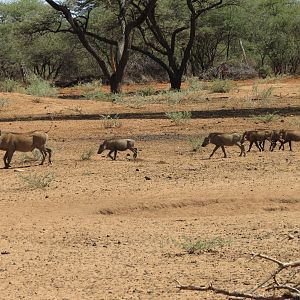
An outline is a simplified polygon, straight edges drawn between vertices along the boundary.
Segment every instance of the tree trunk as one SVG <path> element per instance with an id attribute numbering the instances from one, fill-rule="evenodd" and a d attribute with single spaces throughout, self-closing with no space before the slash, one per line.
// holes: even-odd
<path id="1" fill-rule="evenodd" d="M 178 90 L 178 92 L 181 88 L 182 78 L 182 74 L 178 72 L 176 73 L 171 75 L 171 76 L 169 75 L 171 86 L 171 90 Z"/>
<path id="2" fill-rule="evenodd" d="M 122 92 L 122 80 L 123 76 L 121 74 L 117 73 L 113 73 L 109 80 L 111 93 L 117 94 Z"/>

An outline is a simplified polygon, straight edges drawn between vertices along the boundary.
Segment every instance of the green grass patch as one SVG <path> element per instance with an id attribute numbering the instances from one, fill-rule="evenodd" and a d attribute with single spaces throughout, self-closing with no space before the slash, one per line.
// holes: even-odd
<path id="1" fill-rule="evenodd" d="M 218 248 L 222 248 L 224 246 L 229 243 L 229 242 L 220 237 L 214 237 L 210 239 L 206 240 L 200 240 L 192 241 L 191 238 L 186 237 L 182 237 L 184 241 L 177 241 L 173 240 L 173 243 L 178 246 L 189 254 L 197 254 L 205 252 L 210 252 L 214 251 Z"/>
<path id="2" fill-rule="evenodd" d="M 190 120 L 192 116 L 192 113 L 188 111 L 180 111 L 178 112 L 166 112 L 165 114 L 168 119 L 169 119 L 177 125 L 181 124 Z"/>
<path id="3" fill-rule="evenodd" d="M 232 81 L 228 80 L 215 80 L 210 87 L 211 92 L 216 93 L 227 93 L 231 91 L 233 89 L 234 85 Z"/>
<path id="4" fill-rule="evenodd" d="M 39 97 L 53 97 L 57 96 L 58 93 L 56 88 L 54 87 L 48 82 L 42 79 L 37 76 L 32 76 L 29 81 L 30 82 L 28 86 L 26 88 L 26 93 L 30 95 L 38 96 Z"/>
<path id="5" fill-rule="evenodd" d="M 29 187 L 32 189 L 43 189 L 47 187 L 49 187 L 50 183 L 54 180 L 54 176 L 53 174 L 39 175 L 35 174 L 31 174 L 29 175 L 20 175 L 20 177 L 27 185 Z"/>
<path id="6" fill-rule="evenodd" d="M 22 87 L 20 83 L 14 80 L 10 79 L 6 79 L 6 80 L 0 82 L 0 92 L 16 92 L 23 93 L 25 91 L 24 87 Z"/>
<path id="7" fill-rule="evenodd" d="M 190 137 L 188 140 L 191 147 L 191 151 L 193 152 L 197 152 L 201 149 L 203 141 L 203 138 L 195 137 Z"/>
<path id="8" fill-rule="evenodd" d="M 252 117 L 255 119 L 265 123 L 269 123 L 278 119 L 279 117 L 279 115 L 275 113 L 266 113 L 268 114 L 264 114 L 255 116 Z"/>

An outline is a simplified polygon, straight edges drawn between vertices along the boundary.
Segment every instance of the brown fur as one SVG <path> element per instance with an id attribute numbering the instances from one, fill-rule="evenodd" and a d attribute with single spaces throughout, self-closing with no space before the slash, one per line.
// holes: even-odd
<path id="1" fill-rule="evenodd" d="M 30 152 L 36 149 L 40 150 L 43 157 L 41 162 L 41 166 L 43 164 L 48 152 L 49 158 L 49 162 L 51 165 L 51 157 L 52 151 L 50 148 L 46 148 L 46 144 L 48 139 L 48 135 L 44 132 L 40 131 L 36 131 L 24 133 L 20 133 L 2 132 L 0 130 L 0 150 L 4 150 L 6 152 L 3 158 L 4 162 L 5 168 L 9 168 L 11 163 L 12 157 L 15 151 L 24 152 Z"/>
<path id="2" fill-rule="evenodd" d="M 204 147 L 210 143 L 216 145 L 214 149 L 209 158 L 211 158 L 215 152 L 219 147 L 221 147 L 224 154 L 224 158 L 226 158 L 227 157 L 224 146 L 230 146 L 237 145 L 241 150 L 240 156 L 242 156 L 242 154 L 246 155 L 244 146 L 242 145 L 241 141 L 242 137 L 240 134 L 236 133 L 229 134 L 227 133 L 210 133 L 204 140 L 202 144 L 203 148 Z"/>
<path id="3" fill-rule="evenodd" d="M 116 160 L 117 151 L 122 151 L 129 150 L 133 152 L 134 153 L 133 156 L 135 159 L 137 156 L 137 148 L 134 148 L 134 143 L 136 142 L 132 139 L 113 139 L 109 140 L 105 140 L 99 147 L 98 154 L 100 154 L 105 150 L 110 150 L 109 154 L 108 155 L 112 160 Z M 114 151 L 114 157 L 111 155 Z"/>

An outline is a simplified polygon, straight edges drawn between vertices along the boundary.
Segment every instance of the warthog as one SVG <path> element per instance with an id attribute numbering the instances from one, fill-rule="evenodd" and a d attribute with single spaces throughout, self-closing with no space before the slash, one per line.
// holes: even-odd
<path id="1" fill-rule="evenodd" d="M 292 151 L 292 146 L 291 148 L 292 142 L 292 141 L 299 142 L 300 140 L 300 131 L 298 130 L 280 130 L 279 135 L 277 135 L 273 137 L 274 141 L 272 140 L 274 146 L 273 149 L 275 148 L 277 140 L 278 141 L 281 143 L 279 150 L 281 149 L 284 150 L 284 145 L 285 143 L 289 143 L 290 151 Z"/>
<path id="2" fill-rule="evenodd" d="M 242 154 L 246 155 L 244 146 L 241 144 L 241 140 L 242 136 L 240 134 L 236 133 L 230 133 L 232 134 L 226 133 L 210 133 L 204 140 L 202 144 L 202 148 L 206 146 L 210 143 L 216 145 L 211 154 L 209 158 L 211 158 L 215 152 L 219 147 L 221 147 L 224 154 L 224 158 L 227 158 L 224 145 L 225 146 L 230 146 L 237 145 L 241 150 L 241 152 L 239 156 L 242 156 Z"/>
<path id="3" fill-rule="evenodd" d="M 52 164 L 51 157 L 52 153 L 52 149 L 45 147 L 48 139 L 48 135 L 44 132 L 40 131 L 36 131 L 25 133 L 21 133 L 1 132 L 0 130 L 0 150 L 6 151 L 4 157 L 3 156 L 4 164 L 6 169 L 10 167 L 11 160 L 15 151 L 26 152 L 30 152 L 36 149 L 40 150 L 42 156 L 42 160 L 40 165 L 43 165 L 48 152 L 49 158 L 49 163 Z"/>
<path id="4" fill-rule="evenodd" d="M 272 130 L 264 130 L 261 129 L 257 130 L 245 131 L 242 137 L 242 139 L 241 143 L 243 144 L 245 141 L 246 140 L 250 142 L 248 152 L 251 150 L 253 144 L 254 142 L 256 146 L 259 150 L 260 151 L 264 151 L 265 141 L 268 140 L 270 141 L 271 140 Z M 270 151 L 271 149 L 272 143 L 270 146 Z"/>
<path id="5" fill-rule="evenodd" d="M 134 148 L 134 143 L 136 142 L 132 139 L 112 139 L 110 140 L 105 140 L 99 147 L 98 154 L 100 154 L 105 150 L 110 150 L 108 154 L 108 155 L 112 160 L 116 160 L 117 151 L 122 151 L 129 150 L 133 152 L 133 157 L 136 158 L 137 156 L 137 148 Z M 114 151 L 114 157 L 111 155 Z"/>

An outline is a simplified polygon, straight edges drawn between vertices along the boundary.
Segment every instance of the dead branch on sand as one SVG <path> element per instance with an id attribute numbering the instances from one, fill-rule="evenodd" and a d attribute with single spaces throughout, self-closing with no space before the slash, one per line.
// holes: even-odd
<path id="1" fill-rule="evenodd" d="M 265 254 L 252 253 L 252 259 L 258 257 L 272 262 L 278 265 L 277 269 L 272 272 L 267 278 L 247 292 L 239 291 L 229 291 L 225 289 L 221 288 L 214 287 L 212 283 L 207 286 L 183 285 L 177 280 L 175 280 L 177 289 L 181 290 L 207 291 L 211 291 L 217 294 L 221 294 L 226 296 L 246 299 L 267 300 L 280 300 L 295 299 L 300 300 L 300 282 L 296 283 L 291 281 L 300 270 L 300 260 L 297 261 L 283 262 L 271 257 L 264 255 Z M 277 277 L 280 272 L 288 268 L 292 270 L 292 275 L 285 279 L 284 282 L 279 282 L 279 279 Z M 264 288 L 264 291 L 260 294 L 255 293 L 259 288 Z M 281 294 L 274 296 L 275 291 L 281 291 Z M 266 293 L 272 291 L 273 295 L 265 295 Z"/>

